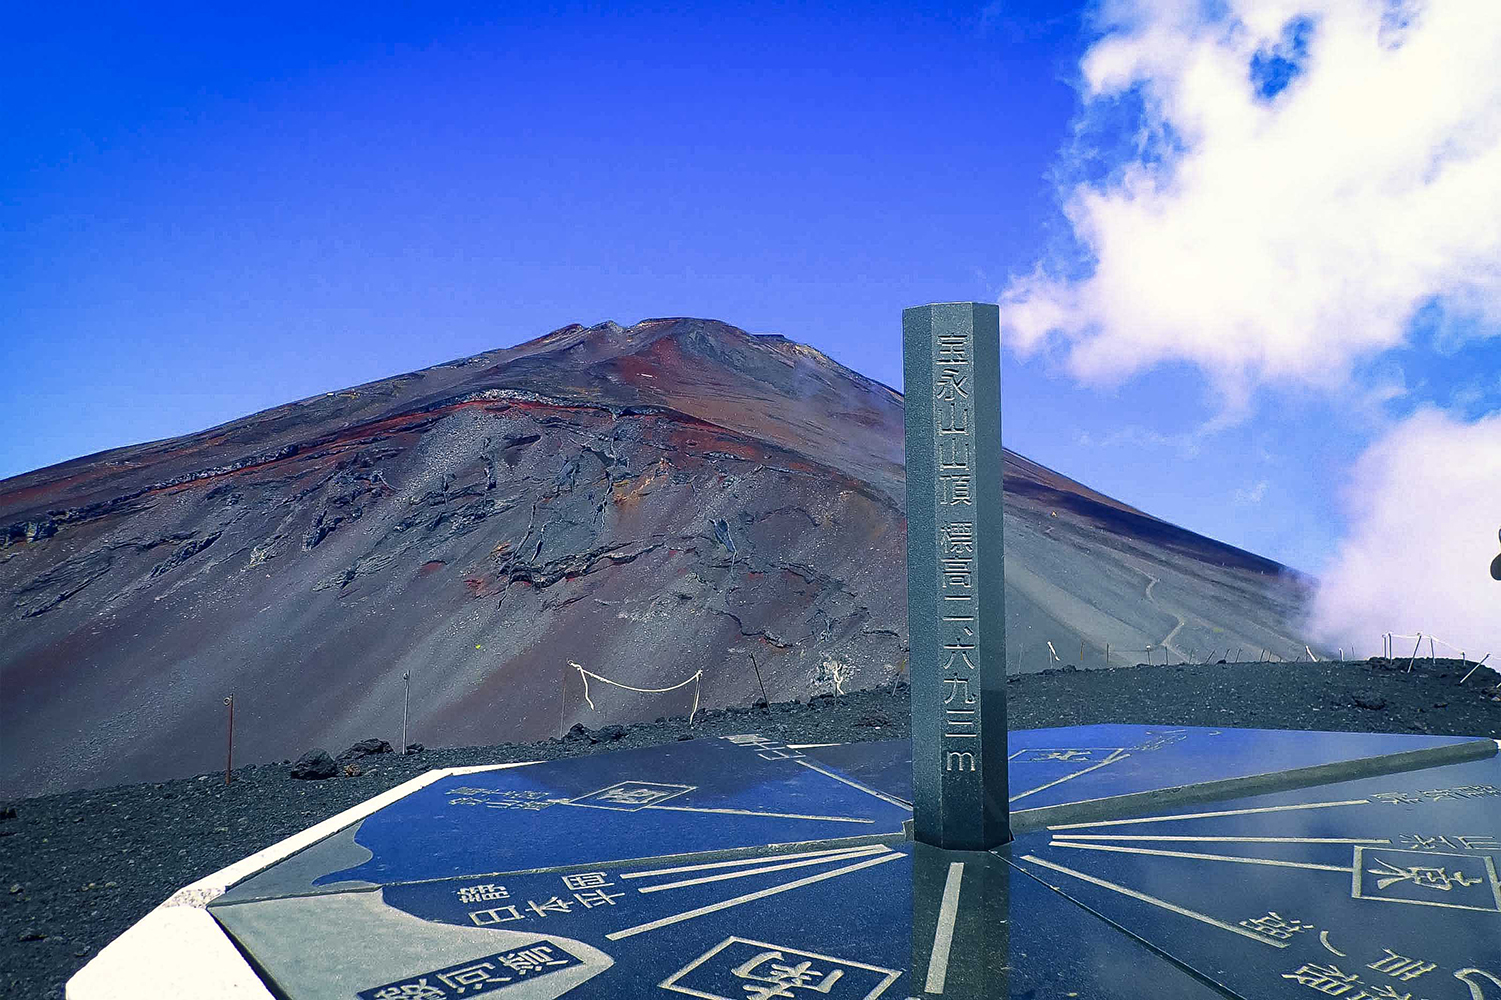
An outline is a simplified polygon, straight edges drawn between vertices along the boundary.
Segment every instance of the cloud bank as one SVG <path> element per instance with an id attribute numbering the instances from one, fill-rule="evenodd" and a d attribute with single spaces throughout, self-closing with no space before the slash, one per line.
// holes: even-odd
<path id="1" fill-rule="evenodd" d="M 1393 422 L 1388 404 L 1407 394 L 1400 365 L 1382 353 L 1415 340 L 1438 358 L 1451 358 L 1469 339 L 1501 335 L 1501 3 L 1494 0 L 1104 0 L 1093 17 L 1102 36 L 1080 63 L 1083 109 L 1059 172 L 1060 195 L 1076 248 L 1011 281 L 1000 298 L 1003 343 L 1024 358 L 1045 349 L 1082 384 L 1112 386 L 1163 362 L 1187 362 L 1198 367 L 1220 412 L 1193 439 L 1247 419 L 1259 388 L 1310 390 L 1334 395 L 1354 421 L 1366 423 L 1373 442 L 1352 471 L 1344 495 L 1351 531 L 1325 572 L 1308 627 L 1314 641 L 1378 652 L 1381 632 L 1422 631 L 1501 659 L 1501 586 L 1487 576 L 1501 520 L 1501 412 L 1466 420 L 1430 408 Z M 1458 370 L 1446 405 L 1475 411 L 1489 375 Z M 1233 496 L 1233 504 L 1255 506 L 1265 493 L 1260 483 Z M 1123 139 L 1104 136 L 1123 111 L 1131 125 Z"/>
<path id="2" fill-rule="evenodd" d="M 1353 525 L 1338 555 L 1322 575 L 1309 626 L 1319 642 L 1379 656 L 1381 632 L 1422 633 L 1461 647 L 1475 660 L 1491 651 L 1490 667 L 1501 663 L 1501 583 L 1489 578 L 1489 565 L 1501 548 L 1501 412 L 1468 424 L 1426 406 L 1377 441 L 1355 464 L 1343 497 Z M 1459 656 L 1438 646 L 1438 655 Z"/>
<path id="3" fill-rule="evenodd" d="M 1457 0 L 1399 7 L 1362 0 L 1228 0 L 1211 20 L 1198 0 L 1109 0 L 1097 18 L 1108 34 L 1088 51 L 1081 65 L 1085 107 L 1080 126 L 1129 98 L 1140 106 L 1132 147 L 1099 182 L 1083 181 L 1063 190 L 1064 210 L 1092 273 L 1082 278 L 1039 269 L 1011 282 L 1000 300 L 1006 344 L 1025 357 L 1052 341 L 1070 373 L 1084 383 L 1114 384 L 1163 360 L 1186 360 L 1201 366 L 1216 392 L 1241 411 L 1257 383 L 1342 389 L 1356 361 L 1402 343 L 1408 322 L 1425 306 L 1439 318 L 1481 319 L 1493 334 L 1501 313 L 1501 74 L 1501 3 Z"/>

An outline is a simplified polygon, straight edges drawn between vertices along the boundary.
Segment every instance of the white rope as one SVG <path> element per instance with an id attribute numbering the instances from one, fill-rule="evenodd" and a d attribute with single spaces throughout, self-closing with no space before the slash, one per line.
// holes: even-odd
<path id="1" fill-rule="evenodd" d="M 1388 634 L 1396 638 L 1412 638 L 1416 639 L 1423 638 L 1427 638 L 1431 641 L 1444 645 L 1448 648 L 1456 650 L 1460 650 L 1462 648 L 1446 642 L 1429 634 L 1420 633 L 1408 635 L 1393 633 Z"/>
<path id="2" fill-rule="evenodd" d="M 596 673 L 587 670 L 575 662 L 569 660 L 569 665 L 577 669 L 580 673 L 583 684 L 584 699 L 592 710 L 597 710 L 589 696 L 587 678 L 591 677 L 608 684 L 638 693 L 667 693 L 683 687 L 690 683 L 700 682 L 703 670 L 701 669 L 682 682 L 669 687 L 654 689 L 636 687 L 617 682 Z M 699 703 L 701 683 L 695 689 L 694 700 L 689 719 L 691 723 Z"/>

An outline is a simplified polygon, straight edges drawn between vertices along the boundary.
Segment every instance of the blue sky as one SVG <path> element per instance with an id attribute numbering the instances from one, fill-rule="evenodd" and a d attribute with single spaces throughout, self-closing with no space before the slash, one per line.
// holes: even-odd
<path id="1" fill-rule="evenodd" d="M 1501 252 L 1480 221 L 1501 215 L 1497 87 L 1472 82 L 1497 34 L 1494 4 L 1318 2 L 907 3 L 538 4 L 255 6 L 231 13 L 193 6 L 21 12 L 0 49 L 0 331 L 11 367 L 0 411 L 0 477 L 122 444 L 182 434 L 280 403 L 528 339 L 564 325 L 687 314 L 786 335 L 900 388 L 900 309 L 931 300 L 1003 303 L 1003 421 L 1007 446 L 1159 516 L 1310 572 L 1364 579 L 1362 556 L 1411 570 L 1386 536 L 1429 530 L 1397 513 L 1402 490 L 1441 480 L 1462 499 L 1501 483 L 1476 448 L 1501 449 Z M 1489 515 L 1475 510 L 1462 537 L 1431 537 L 1429 550 L 1463 548 Z M 1469 556 L 1430 571 L 1433 609 L 1454 604 L 1441 579 Z M 1501 603 L 1477 589 L 1451 632 Z M 1348 608 L 1374 599 L 1353 582 L 1341 589 Z M 1361 508 L 1366 491 L 1393 499 Z"/>

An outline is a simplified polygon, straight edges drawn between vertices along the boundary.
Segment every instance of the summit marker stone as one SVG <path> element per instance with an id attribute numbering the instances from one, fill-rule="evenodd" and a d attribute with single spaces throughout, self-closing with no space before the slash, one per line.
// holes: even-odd
<path id="1" fill-rule="evenodd" d="M 919 842 L 950 850 L 988 850 L 1011 841 L 1008 798 L 999 339 L 999 309 L 995 304 L 961 302 L 916 306 L 903 311 L 908 593 L 911 674 L 915 837 Z"/>

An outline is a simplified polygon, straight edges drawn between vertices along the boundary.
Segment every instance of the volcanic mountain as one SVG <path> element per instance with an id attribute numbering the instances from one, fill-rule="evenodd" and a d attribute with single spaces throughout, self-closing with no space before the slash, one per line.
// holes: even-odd
<path id="1" fill-rule="evenodd" d="M 434 745 L 473 745 L 548 737 L 583 721 L 588 727 L 716 707 L 890 683 L 906 666 L 903 396 L 799 343 L 706 320 L 680 318 L 566 327 L 521 345 L 285 405 L 191 435 L 92 455 L 0 482 L 0 741 L 0 798 L 200 773 L 224 762 L 227 695 L 235 695 L 235 756 L 250 761 L 295 757 L 310 746 L 339 747 L 372 735 L 400 739 L 405 673 L 410 673 L 410 738 Z M 1004 469 L 1009 670 L 1076 662 L 1088 667 L 1140 663 L 1151 645 L 1180 660 L 1269 651 L 1289 659 L 1304 649 L 1293 629 L 1311 583 L 1275 563 L 1161 521 L 1008 451 Z"/>

